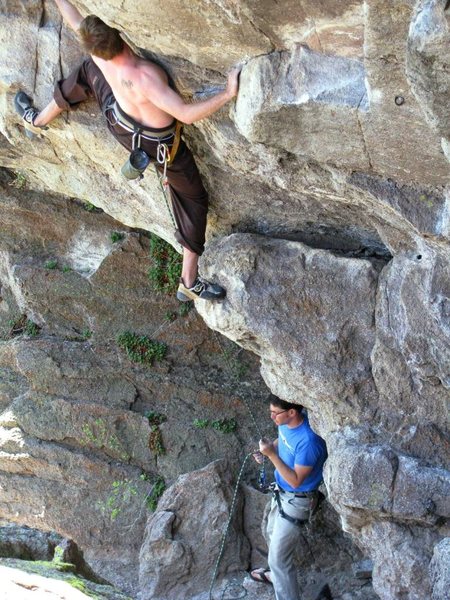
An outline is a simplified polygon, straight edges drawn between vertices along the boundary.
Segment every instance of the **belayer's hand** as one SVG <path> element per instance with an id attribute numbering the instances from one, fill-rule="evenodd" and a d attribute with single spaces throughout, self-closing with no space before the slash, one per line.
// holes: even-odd
<path id="1" fill-rule="evenodd" d="M 277 452 L 274 445 L 273 442 L 269 441 L 268 440 L 263 438 L 259 442 L 259 449 L 261 454 L 268 457 L 269 457 Z"/>
<path id="2" fill-rule="evenodd" d="M 228 93 L 230 99 L 237 96 L 239 85 L 239 77 L 242 67 L 238 66 L 240 67 L 235 67 L 229 72 L 228 76 L 227 85 L 226 89 Z"/>
<path id="3" fill-rule="evenodd" d="M 253 457 L 258 464 L 262 464 L 264 460 L 264 456 L 260 453 L 262 452 L 256 451 L 258 452 L 253 453 Z"/>

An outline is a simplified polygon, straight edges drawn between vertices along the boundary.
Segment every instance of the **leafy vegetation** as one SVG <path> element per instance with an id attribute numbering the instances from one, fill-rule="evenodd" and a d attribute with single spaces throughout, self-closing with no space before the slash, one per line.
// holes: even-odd
<path id="1" fill-rule="evenodd" d="M 145 414 L 149 422 L 151 431 L 149 439 L 149 448 L 156 456 L 160 456 L 165 454 L 165 450 L 162 439 L 162 434 L 159 427 L 160 424 L 166 421 L 166 416 L 162 414 L 152 411 L 150 411 Z"/>
<path id="2" fill-rule="evenodd" d="M 112 231 L 110 235 L 110 238 L 112 243 L 116 243 L 123 240 L 125 236 L 125 234 L 121 232 L 113 231 Z"/>
<path id="3" fill-rule="evenodd" d="M 14 318 L 9 320 L 8 324 L 10 328 L 4 338 L 11 338 L 19 335 L 24 334 L 28 336 L 33 337 L 38 335 L 40 331 L 40 327 L 25 315 L 19 315 Z"/>
<path id="4" fill-rule="evenodd" d="M 46 261 L 44 265 L 46 269 L 53 270 L 57 269 L 58 267 L 58 261 L 54 259 L 52 259 L 47 261 Z"/>
<path id="5" fill-rule="evenodd" d="M 190 311 L 193 307 L 194 306 L 194 302 L 192 301 L 188 301 L 190 302 L 185 302 L 181 303 L 181 305 L 178 310 L 178 315 L 179 313 L 180 317 L 185 317 Z"/>
<path id="6" fill-rule="evenodd" d="M 14 178 L 9 185 L 17 189 L 22 189 L 26 187 L 28 182 L 25 173 L 24 173 L 20 171 L 15 171 L 14 174 Z"/>
<path id="7" fill-rule="evenodd" d="M 220 419 L 211 421 L 208 419 L 194 419 L 193 424 L 196 427 L 200 429 L 205 429 L 210 426 L 217 431 L 224 433 L 231 433 L 237 430 L 237 421 L 233 418 L 224 418 Z"/>
<path id="8" fill-rule="evenodd" d="M 104 503 L 99 502 L 98 505 L 103 514 L 108 515 L 111 521 L 115 521 L 124 507 L 129 503 L 132 498 L 138 494 L 138 488 L 132 480 L 126 479 L 121 481 L 113 481 L 111 492 L 107 499 Z"/>
<path id="9" fill-rule="evenodd" d="M 243 350 L 237 344 L 233 344 L 232 347 L 222 349 L 222 353 L 230 371 L 234 376 L 235 378 L 239 380 L 243 378 L 249 369 L 249 365 L 242 361 L 239 355 Z"/>
<path id="10" fill-rule="evenodd" d="M 210 423 L 209 419 L 194 419 L 193 423 L 195 427 L 200 428 L 198 429 L 203 429 L 207 428 L 210 424 Z"/>
<path id="11" fill-rule="evenodd" d="M 151 491 L 147 498 L 147 508 L 153 512 L 156 510 L 159 500 L 166 488 L 166 485 L 163 476 L 158 476 L 152 487 Z"/>
<path id="12" fill-rule="evenodd" d="M 231 433 L 237 430 L 237 421 L 233 418 L 224 418 L 222 419 L 215 420 L 211 422 L 211 426 L 217 431 L 224 433 Z"/>
<path id="13" fill-rule="evenodd" d="M 110 426 L 101 418 L 99 417 L 84 423 L 81 428 L 83 436 L 80 441 L 82 444 L 91 445 L 99 449 L 106 448 L 118 455 L 121 460 L 126 461 L 130 458 L 128 452 L 121 441 L 114 432 L 110 430 Z"/>
<path id="14" fill-rule="evenodd" d="M 167 352 L 167 347 L 164 343 L 151 340 L 148 336 L 142 335 L 140 336 L 130 332 L 125 332 L 117 337 L 118 346 L 126 351 L 128 358 L 134 362 L 152 365 L 155 360 L 163 360 Z"/>
<path id="15" fill-rule="evenodd" d="M 181 273 L 182 257 L 172 246 L 157 236 L 152 234 L 150 240 L 150 254 L 153 264 L 149 271 L 149 276 L 152 286 L 155 291 L 171 294 L 176 291 Z"/>
<path id="16" fill-rule="evenodd" d="M 99 210 L 95 205 L 88 201 L 87 201 L 83 203 L 83 209 L 89 212 L 95 212 Z"/>
<path id="17" fill-rule="evenodd" d="M 24 330 L 25 335 L 27 335 L 33 337 L 37 336 L 39 334 L 40 330 L 39 326 L 35 323 L 29 319 L 27 319 L 25 323 Z"/>

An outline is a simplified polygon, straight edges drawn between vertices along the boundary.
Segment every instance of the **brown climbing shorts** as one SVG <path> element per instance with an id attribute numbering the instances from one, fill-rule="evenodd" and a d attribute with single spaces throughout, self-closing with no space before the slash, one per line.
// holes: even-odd
<path id="1" fill-rule="evenodd" d="M 205 235 L 208 207 L 208 196 L 202 182 L 192 154 L 182 139 L 174 160 L 167 170 L 167 175 L 171 194 L 172 206 L 177 228 L 175 235 L 178 243 L 199 255 L 203 254 L 205 239 Z M 54 92 L 54 98 L 57 105 L 64 110 L 68 110 L 93 96 L 104 114 L 109 106 L 115 101 L 113 93 L 102 73 L 92 59 L 88 58 L 78 67 L 71 72 L 67 78 L 57 82 Z M 106 119 L 108 128 L 116 140 L 131 152 L 133 133 L 126 130 L 119 125 Z M 151 157 L 155 160 L 158 142 L 141 138 L 140 147 Z M 161 172 L 163 167 L 156 163 L 158 168 Z M 170 139 L 167 143 L 170 149 L 171 145 Z M 162 130 L 155 129 L 155 134 Z"/>

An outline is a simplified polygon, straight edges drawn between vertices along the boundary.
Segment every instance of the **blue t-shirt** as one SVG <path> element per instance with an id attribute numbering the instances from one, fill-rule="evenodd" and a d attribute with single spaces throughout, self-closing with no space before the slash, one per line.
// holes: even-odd
<path id="1" fill-rule="evenodd" d="M 315 491 L 321 483 L 323 476 L 323 465 L 327 457 L 327 451 L 325 441 L 311 429 L 307 416 L 303 414 L 304 419 L 302 424 L 294 428 L 290 428 L 286 425 L 279 426 L 278 431 L 278 454 L 282 461 L 293 470 L 295 465 L 314 467 L 310 473 L 298 488 L 293 488 L 281 476 L 275 469 L 275 479 L 280 488 L 286 491 L 297 492 Z"/>

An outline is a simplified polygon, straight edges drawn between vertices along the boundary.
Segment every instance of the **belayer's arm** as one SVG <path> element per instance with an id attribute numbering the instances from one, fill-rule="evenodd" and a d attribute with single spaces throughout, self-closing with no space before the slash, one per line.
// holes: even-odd
<path id="1" fill-rule="evenodd" d="M 259 445 L 260 452 L 265 456 L 267 456 L 283 479 L 291 486 L 294 488 L 298 488 L 312 471 L 313 467 L 295 464 L 293 469 L 286 465 L 279 456 L 277 447 L 274 443 L 268 442 L 264 440 L 260 440 Z"/>
<path id="2" fill-rule="evenodd" d="M 70 27 L 76 31 L 78 30 L 80 25 L 83 20 L 83 17 L 77 9 L 71 3 L 66 0 L 55 0 L 56 3 L 64 20 Z"/>

